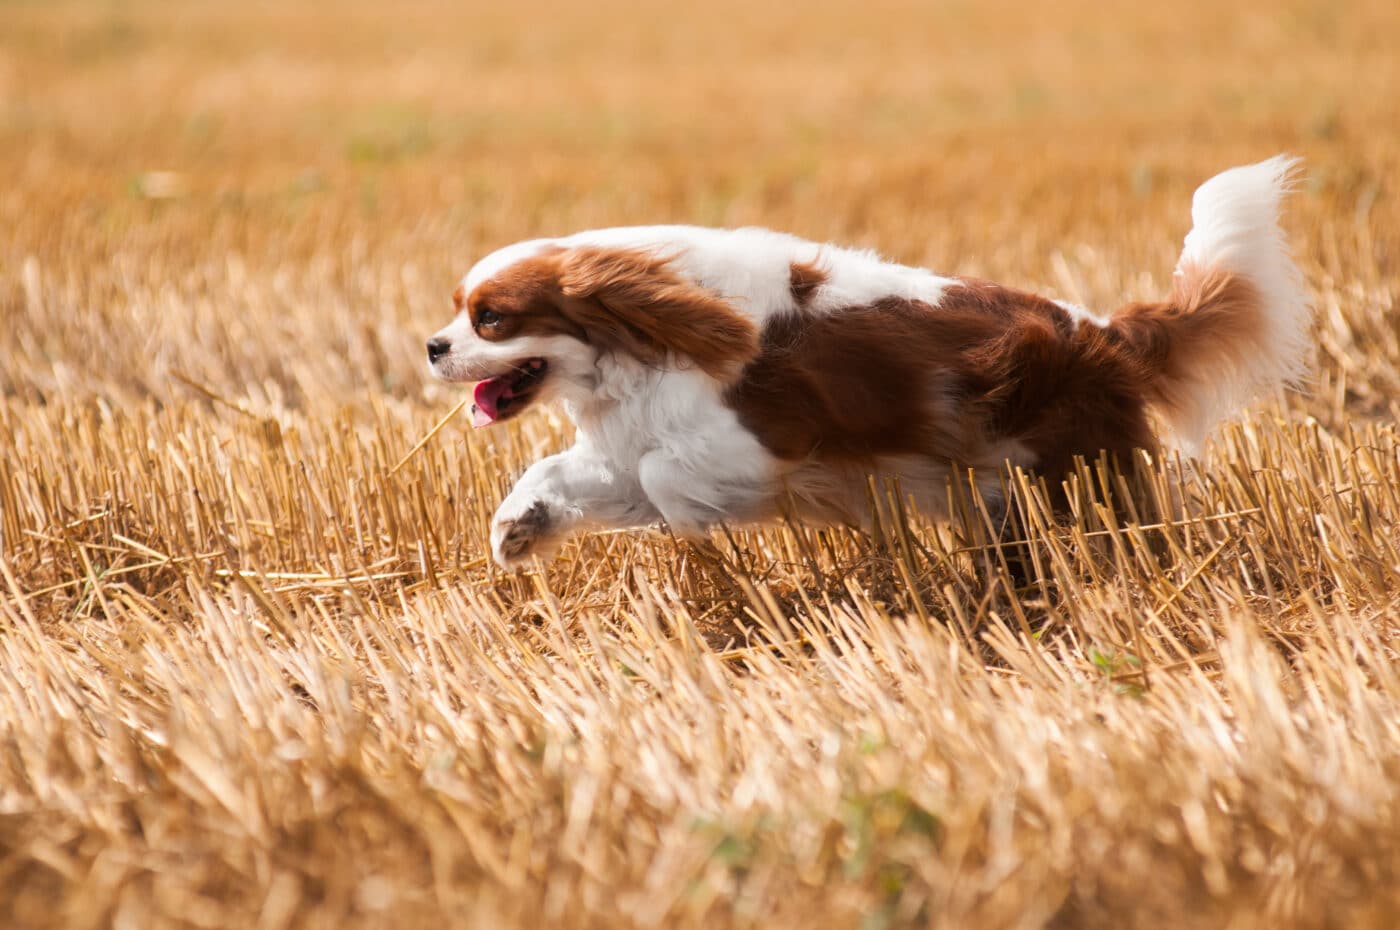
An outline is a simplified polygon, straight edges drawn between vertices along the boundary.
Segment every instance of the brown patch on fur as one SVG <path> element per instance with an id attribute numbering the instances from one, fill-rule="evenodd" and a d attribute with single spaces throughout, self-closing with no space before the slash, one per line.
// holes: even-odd
<path id="1" fill-rule="evenodd" d="M 1263 323 L 1257 291 L 1244 279 L 1217 273 L 1188 278 L 1168 302 L 1130 305 L 1118 311 L 1107 326 L 1075 322 L 1066 310 L 1042 297 L 983 281 L 961 279 L 936 305 L 894 298 L 813 318 L 792 314 L 770 319 L 762 335 L 761 351 L 725 396 L 742 421 L 772 453 L 784 459 L 868 463 L 881 455 L 915 454 L 971 465 L 1001 465 L 983 457 L 1011 441 L 1028 451 L 1037 470 L 1056 479 L 1072 470 L 1075 456 L 1092 459 L 1105 451 L 1125 461 L 1134 449 L 1157 447 L 1147 411 L 1150 405 L 1169 408 L 1192 378 L 1208 377 L 1214 360 L 1226 363 L 1257 342 Z"/>
<path id="2" fill-rule="evenodd" d="M 1189 388 L 1220 369 L 1250 362 L 1241 355 L 1260 346 L 1265 337 L 1267 325 L 1259 292 L 1249 280 L 1218 269 L 1200 273 L 1188 268 L 1177 279 L 1171 299 L 1165 302 L 1130 304 L 1116 311 L 1111 328 L 1144 366 L 1151 403 L 1171 421 L 1196 416 Z"/>
<path id="3" fill-rule="evenodd" d="M 815 262 L 790 262 L 790 291 L 796 304 L 802 306 L 809 302 L 814 292 L 828 280 L 829 274 Z"/>
<path id="4" fill-rule="evenodd" d="M 499 342 L 527 334 L 567 334 L 607 352 L 625 352 L 652 364 L 662 364 L 668 355 L 695 364 L 713 376 L 729 381 L 757 351 L 757 327 L 720 297 L 680 277 L 669 266 L 669 259 L 634 250 L 587 247 L 571 249 L 557 248 L 515 263 L 476 288 L 468 299 L 473 326 L 483 338 Z M 482 325 L 481 311 L 489 310 L 501 319 Z"/>
<path id="5" fill-rule="evenodd" d="M 964 439 L 961 424 L 940 422 L 935 416 L 940 365 L 930 354 L 939 339 L 932 307 L 904 300 L 891 300 L 815 318 L 790 313 L 769 319 L 763 333 L 760 352 L 725 396 L 743 423 L 775 455 L 792 461 L 812 456 L 827 460 L 868 462 L 879 456 L 914 452 L 952 458 Z"/>
<path id="6" fill-rule="evenodd" d="M 459 284 L 452 294 L 452 299 L 455 309 L 459 312 L 463 309 L 466 303 L 466 295 L 464 286 Z"/>
<path id="7" fill-rule="evenodd" d="M 1238 300 L 1221 301 L 1223 291 L 1180 297 L 1172 303 L 1125 310 L 1127 326 L 1076 325 L 1066 310 L 1039 296 L 981 281 L 965 280 L 945 293 L 938 306 L 893 298 L 815 318 L 789 315 L 770 320 L 763 334 L 762 350 L 727 396 L 743 423 L 781 458 L 866 462 L 883 455 L 915 454 L 971 465 L 1000 465 L 981 457 L 1011 441 L 1027 450 L 1039 471 L 1056 478 L 1072 470 L 1075 455 L 1093 458 L 1103 451 L 1126 458 L 1133 449 L 1156 447 L 1147 412 L 1178 356 L 1190 356 L 1199 340 L 1217 338 L 1219 327 L 1186 325 L 1178 332 L 1179 321 L 1193 314 L 1184 306 L 1212 306 L 1233 321 Z"/>
<path id="8" fill-rule="evenodd" d="M 1113 328 L 1075 322 L 1066 310 L 1039 296 L 985 282 L 965 280 L 964 287 L 948 291 L 943 307 L 959 315 L 976 314 L 992 327 L 958 356 L 959 379 L 983 411 L 983 423 L 993 437 L 1017 440 L 1035 455 L 1035 468 L 1055 480 L 1072 470 L 1075 456 L 1093 459 L 1104 451 L 1126 462 L 1133 449 L 1156 449 L 1156 442 L 1147 413 L 1149 372 Z"/>
<path id="9" fill-rule="evenodd" d="M 656 364 L 671 356 L 690 360 L 715 377 L 732 381 L 724 396 L 741 421 L 779 458 L 867 464 L 882 456 L 919 455 L 967 465 L 999 466 L 994 450 L 1022 447 L 1041 472 L 1056 479 L 1072 470 L 1075 456 L 1093 459 L 1102 451 L 1126 459 L 1135 448 L 1155 449 L 1148 405 L 1170 409 L 1192 378 L 1208 376 L 1212 359 L 1227 362 L 1257 340 L 1263 323 L 1256 290 L 1242 279 L 1221 273 L 1186 277 L 1169 302 L 1124 306 L 1105 327 L 1075 320 L 1058 304 L 1029 293 L 967 278 L 947 290 L 937 306 L 895 297 L 817 317 L 789 313 L 769 319 L 762 333 L 720 297 L 678 276 L 665 258 L 630 249 L 555 249 L 517 263 L 475 289 L 467 305 L 482 338 L 501 340 L 525 334 L 568 333 L 605 351 L 624 352 Z M 791 265 L 793 286 L 817 287 L 807 266 Z M 481 311 L 490 309 L 500 319 L 481 326 Z"/>
<path id="10" fill-rule="evenodd" d="M 560 256 L 559 283 L 564 300 L 563 311 L 587 332 L 590 341 L 601 348 L 625 351 L 647 360 L 660 362 L 668 354 L 693 361 L 710 375 L 728 381 L 758 350 L 758 333 L 754 324 L 717 295 L 680 277 L 669 266 L 669 259 L 639 251 L 610 248 L 588 247 L 572 249 Z"/>
<path id="11" fill-rule="evenodd" d="M 518 262 L 477 286 L 467 298 L 467 308 L 473 327 L 482 339 L 498 342 L 527 335 L 567 335 L 582 340 L 588 339 L 584 329 L 560 310 L 562 301 L 559 284 L 558 253 L 563 250 L 555 250 Z M 484 322 L 482 314 L 488 310 L 499 318 L 493 322 Z"/>

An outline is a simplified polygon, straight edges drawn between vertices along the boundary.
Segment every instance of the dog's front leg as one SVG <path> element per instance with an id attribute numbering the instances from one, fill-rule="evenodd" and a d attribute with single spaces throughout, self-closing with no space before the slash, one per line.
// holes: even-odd
<path id="1" fill-rule="evenodd" d="M 658 518 L 635 478 L 629 479 L 596 452 L 580 445 L 532 464 L 499 507 L 491 524 L 491 546 L 496 563 L 509 570 L 525 564 L 532 555 L 549 555 L 570 532 L 589 527 L 622 527 L 650 523 Z"/>

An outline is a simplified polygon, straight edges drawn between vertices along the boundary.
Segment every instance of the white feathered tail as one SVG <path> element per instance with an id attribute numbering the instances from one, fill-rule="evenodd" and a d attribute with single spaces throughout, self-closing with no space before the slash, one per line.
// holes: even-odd
<path id="1" fill-rule="evenodd" d="M 1300 273 L 1292 259 L 1279 223 L 1280 203 L 1291 187 L 1298 161 L 1285 155 L 1259 163 L 1230 169 L 1204 182 L 1195 193 L 1192 205 L 1193 227 L 1186 237 L 1174 276 L 1173 296 L 1166 303 L 1130 305 L 1115 313 L 1109 324 L 1137 349 L 1150 373 L 1154 409 L 1164 418 L 1178 441 L 1194 452 L 1213 426 L 1263 392 L 1296 382 L 1305 373 L 1312 313 Z"/>

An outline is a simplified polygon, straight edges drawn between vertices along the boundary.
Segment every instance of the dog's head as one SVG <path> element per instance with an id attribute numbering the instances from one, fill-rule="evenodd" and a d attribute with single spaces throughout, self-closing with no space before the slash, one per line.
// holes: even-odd
<path id="1" fill-rule="evenodd" d="M 758 352 L 756 326 L 721 298 L 675 273 L 667 257 L 640 250 L 590 246 L 568 247 L 543 240 L 509 246 L 476 263 L 453 295 L 458 317 L 426 342 L 429 365 L 436 375 L 451 382 L 476 382 L 474 420 L 477 427 L 518 415 L 536 401 L 573 391 L 589 391 L 597 383 L 597 362 L 610 355 L 625 354 L 651 365 L 691 365 L 726 383 L 737 376 L 744 363 Z"/>

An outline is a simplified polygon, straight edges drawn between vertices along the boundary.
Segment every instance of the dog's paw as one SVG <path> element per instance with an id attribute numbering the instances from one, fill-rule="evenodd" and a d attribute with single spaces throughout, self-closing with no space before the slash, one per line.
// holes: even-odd
<path id="1" fill-rule="evenodd" d="M 491 543 L 493 555 L 498 565 L 505 569 L 516 569 L 527 563 L 532 555 L 545 553 L 553 543 L 557 521 L 549 505 L 544 500 L 535 500 L 517 512 L 510 512 L 503 506 L 493 519 L 491 531 Z"/>

